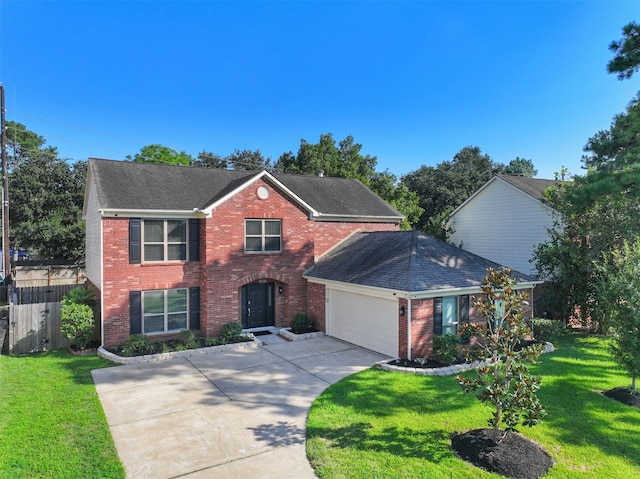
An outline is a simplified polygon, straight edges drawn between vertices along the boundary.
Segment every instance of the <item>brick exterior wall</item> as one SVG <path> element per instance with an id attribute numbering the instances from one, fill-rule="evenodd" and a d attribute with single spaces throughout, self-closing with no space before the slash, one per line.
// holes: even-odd
<path id="1" fill-rule="evenodd" d="M 101 293 L 104 316 L 104 346 L 109 347 L 123 344 L 130 334 L 129 292 L 200 286 L 200 335 L 208 337 L 218 336 L 223 324 L 230 321 L 241 321 L 242 310 L 241 299 L 242 286 L 253 282 L 267 281 L 275 283 L 275 322 L 277 327 L 287 327 L 295 313 L 306 312 L 315 319 L 318 329 L 324 330 L 325 310 L 324 286 L 308 284 L 302 275 L 321 255 L 356 231 L 398 230 L 398 225 L 389 223 L 317 222 L 308 220 L 308 214 L 266 182 L 260 180 L 236 194 L 213 210 L 210 218 L 200 220 L 200 261 L 156 264 L 129 264 L 129 219 L 120 217 L 103 218 L 103 287 Z M 282 223 L 282 253 L 244 253 L 245 219 L 280 219 Z M 259 186 L 266 186 L 272 192 L 266 200 L 258 199 L 256 192 Z"/>
<path id="2" fill-rule="evenodd" d="M 418 357 L 428 357 L 432 356 L 434 324 L 433 298 L 427 298 L 425 299 L 415 299 L 411 301 L 411 359 Z M 399 345 L 400 357 L 405 358 L 409 358 L 409 353 L 407 345 L 407 318 L 399 317 L 400 332 Z M 473 323 L 483 322 L 484 318 L 479 309 L 474 306 L 475 302 L 481 295 L 470 295 L 469 302 L 469 321 Z M 522 308 L 525 318 L 532 318 L 533 289 L 527 289 L 529 305 L 523 303 Z M 406 299 L 400 299 L 400 305 L 407 304 Z"/>

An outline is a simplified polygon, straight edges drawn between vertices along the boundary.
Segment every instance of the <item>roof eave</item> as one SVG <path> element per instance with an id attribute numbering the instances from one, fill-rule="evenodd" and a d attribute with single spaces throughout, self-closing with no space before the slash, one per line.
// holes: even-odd
<path id="1" fill-rule="evenodd" d="M 401 223 L 405 217 L 401 216 L 380 216 L 358 215 L 330 214 L 316 213 L 309 216 L 312 221 L 325 221 L 329 222 L 334 221 L 342 221 L 353 222 L 355 221 L 371 223 Z"/>
<path id="2" fill-rule="evenodd" d="M 136 210 L 111 208 L 101 208 L 97 211 L 104 217 L 159 217 L 166 218 L 170 217 L 187 218 L 205 218 L 210 216 L 207 212 L 198 208 L 194 208 L 191 210 L 175 210 L 165 209 L 161 210 L 157 209 L 140 209 Z"/>

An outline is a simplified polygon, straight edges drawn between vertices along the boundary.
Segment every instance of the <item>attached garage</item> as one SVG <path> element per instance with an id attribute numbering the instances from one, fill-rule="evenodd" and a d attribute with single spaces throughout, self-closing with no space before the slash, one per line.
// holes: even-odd
<path id="1" fill-rule="evenodd" d="M 393 357 L 398 357 L 398 342 L 399 334 L 397 316 L 398 318 L 398 300 L 377 297 L 330 288 L 327 288 L 327 311 L 326 324 L 327 334 L 350 343 Z"/>

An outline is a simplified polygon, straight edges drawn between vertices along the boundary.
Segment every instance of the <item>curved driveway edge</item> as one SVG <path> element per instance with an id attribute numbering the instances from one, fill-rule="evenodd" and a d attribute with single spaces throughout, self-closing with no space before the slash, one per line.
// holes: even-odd
<path id="1" fill-rule="evenodd" d="M 387 357 L 332 338 L 325 337 L 296 342 L 287 342 L 274 337 L 262 347 L 148 363 L 127 365 L 94 370 L 92 375 L 120 457 L 127 472 L 127 478 L 255 478 L 300 479 L 316 477 L 306 458 L 305 443 L 305 426 L 309 408 L 316 397 L 330 385 L 349 375 L 370 367 Z"/>

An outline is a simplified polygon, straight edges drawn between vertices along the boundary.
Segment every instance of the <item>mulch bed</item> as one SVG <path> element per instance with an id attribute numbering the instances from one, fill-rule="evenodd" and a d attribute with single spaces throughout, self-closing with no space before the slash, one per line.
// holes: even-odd
<path id="1" fill-rule="evenodd" d="M 451 441 L 453 449 L 459 457 L 475 465 L 488 471 L 497 473 L 512 479 L 536 479 L 545 475 L 553 465 L 553 461 L 549 454 L 537 444 L 515 432 L 487 428 L 473 430 L 453 436 Z"/>
<path id="2" fill-rule="evenodd" d="M 463 362 L 458 362 L 450 364 L 442 363 L 430 358 L 423 362 L 419 362 L 411 360 L 405 359 L 395 359 L 388 362 L 388 364 L 401 367 L 414 368 L 440 368 L 450 366 L 453 364 L 460 364 Z"/>
<path id="3" fill-rule="evenodd" d="M 619 387 L 610 390 L 604 391 L 603 394 L 608 397 L 615 400 L 632 407 L 640 408 L 640 395 L 632 393 L 629 388 L 623 387 Z"/>

